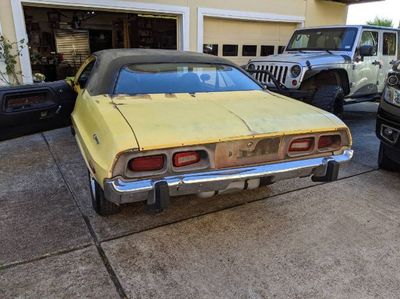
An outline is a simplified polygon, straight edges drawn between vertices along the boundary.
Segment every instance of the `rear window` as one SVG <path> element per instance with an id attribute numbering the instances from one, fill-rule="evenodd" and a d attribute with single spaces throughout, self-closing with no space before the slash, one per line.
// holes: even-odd
<path id="1" fill-rule="evenodd" d="M 114 90 L 114 94 L 128 94 L 132 95 L 139 94 L 178 93 L 219 92 L 228 91 L 238 91 L 261 90 L 260 86 L 250 78 L 233 66 L 215 64 L 171 63 L 164 63 L 162 64 L 138 64 L 125 66 L 121 70 Z"/>
<path id="2" fill-rule="evenodd" d="M 389 33 L 385 32 L 384 34 L 383 32 L 383 55 L 390 56 L 395 56 L 396 54 L 396 45 L 397 43 L 396 38 L 396 34 L 394 33 Z"/>

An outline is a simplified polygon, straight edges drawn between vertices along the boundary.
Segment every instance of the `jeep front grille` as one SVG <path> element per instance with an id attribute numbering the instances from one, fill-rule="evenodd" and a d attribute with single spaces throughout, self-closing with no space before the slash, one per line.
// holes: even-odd
<path id="1" fill-rule="evenodd" d="M 268 65 L 257 65 L 255 70 L 266 70 L 273 74 L 277 81 L 283 84 L 285 83 L 288 72 L 288 66 Z M 272 81 L 271 76 L 265 73 L 257 73 L 256 71 L 255 75 L 255 79 L 265 84 L 273 82 Z"/>

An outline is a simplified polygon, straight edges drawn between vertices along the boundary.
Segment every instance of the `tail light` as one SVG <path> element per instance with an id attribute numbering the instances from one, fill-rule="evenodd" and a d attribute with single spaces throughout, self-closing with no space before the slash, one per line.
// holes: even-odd
<path id="1" fill-rule="evenodd" d="M 147 156 L 135 158 L 129 161 L 128 166 L 131 171 L 139 172 L 140 171 L 150 171 L 161 170 L 164 166 L 164 155 L 155 155 L 151 156 Z"/>
<path id="2" fill-rule="evenodd" d="M 341 147 L 341 136 L 339 135 L 325 135 L 327 136 L 322 136 L 319 138 L 318 145 L 318 150 L 323 151 L 337 150 L 338 149 Z"/>
<path id="3" fill-rule="evenodd" d="M 181 167 L 197 163 L 200 161 L 200 156 L 199 152 L 193 151 L 189 151 L 185 152 L 181 152 L 174 154 L 173 159 L 173 165 L 176 167 Z"/>
<path id="4" fill-rule="evenodd" d="M 314 145 L 314 138 L 312 137 L 308 137 L 310 138 L 304 138 L 296 139 L 292 141 L 289 147 L 289 153 L 296 153 L 306 152 L 311 151 Z"/>

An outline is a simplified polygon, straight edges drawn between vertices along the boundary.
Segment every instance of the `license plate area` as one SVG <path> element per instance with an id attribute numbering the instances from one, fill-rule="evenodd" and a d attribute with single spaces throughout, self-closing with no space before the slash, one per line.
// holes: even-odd
<path id="1" fill-rule="evenodd" d="M 266 138 L 246 140 L 242 140 L 218 143 L 215 150 L 215 168 L 223 168 L 257 164 L 284 159 L 280 150 L 282 139 L 281 137 L 275 137 L 273 138 Z"/>

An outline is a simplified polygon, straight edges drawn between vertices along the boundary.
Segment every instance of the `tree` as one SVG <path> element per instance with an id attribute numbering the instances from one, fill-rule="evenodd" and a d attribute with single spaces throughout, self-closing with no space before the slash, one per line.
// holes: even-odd
<path id="1" fill-rule="evenodd" d="M 394 27 L 393 20 L 385 18 L 382 18 L 377 16 L 374 20 L 370 21 L 367 22 L 368 25 L 372 25 L 386 27 Z"/>

